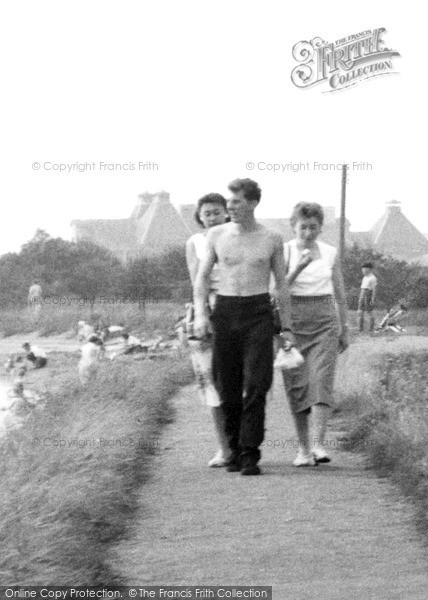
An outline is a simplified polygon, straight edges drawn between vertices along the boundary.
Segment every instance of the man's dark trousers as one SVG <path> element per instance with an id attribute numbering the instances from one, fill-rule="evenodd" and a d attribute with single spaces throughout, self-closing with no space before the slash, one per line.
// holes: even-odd
<path id="1" fill-rule="evenodd" d="M 358 302 L 358 306 L 357 311 L 359 319 L 359 331 L 364 331 L 364 313 L 367 312 L 369 317 L 369 331 L 374 331 L 374 323 L 373 304 L 372 300 L 373 294 L 372 290 L 362 288 L 360 294 Z"/>
<path id="2" fill-rule="evenodd" d="M 269 293 L 253 296 L 217 296 L 216 304 L 212 318 L 214 332 L 213 349 L 213 376 L 215 385 L 220 397 L 225 418 L 225 431 L 232 454 L 232 460 L 241 459 L 243 463 L 256 463 L 260 458 L 259 447 L 263 441 L 266 397 L 273 380 L 273 336 L 274 332 L 273 317 Z"/>

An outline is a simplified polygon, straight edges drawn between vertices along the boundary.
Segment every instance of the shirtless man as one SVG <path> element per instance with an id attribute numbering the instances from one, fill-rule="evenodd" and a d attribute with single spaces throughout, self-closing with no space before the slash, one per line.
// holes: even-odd
<path id="1" fill-rule="evenodd" d="M 281 236 L 258 223 L 253 216 L 261 196 L 261 191 L 257 183 L 249 179 L 237 179 L 228 186 L 232 194 L 227 205 L 231 222 L 211 228 L 207 236 L 207 258 L 201 262 L 195 285 L 195 310 L 194 331 L 196 337 L 203 338 L 211 332 L 208 307 L 209 277 L 214 264 L 218 263 L 219 286 L 216 304 L 211 319 L 214 334 L 213 345 L 213 374 L 215 384 L 220 396 L 225 417 L 225 429 L 232 455 L 227 467 L 227 471 L 240 471 L 242 475 L 258 475 L 260 470 L 257 464 L 260 458 L 260 447 L 264 436 L 265 400 L 273 378 L 273 345 L 274 325 L 269 293 L 270 276 L 273 272 L 284 335 L 291 342 L 289 299 L 286 277 L 286 269 Z"/>

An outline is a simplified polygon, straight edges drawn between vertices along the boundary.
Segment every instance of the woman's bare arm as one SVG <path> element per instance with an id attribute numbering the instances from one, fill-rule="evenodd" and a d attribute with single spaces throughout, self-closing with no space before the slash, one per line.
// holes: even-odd
<path id="1" fill-rule="evenodd" d="M 214 247 L 214 242 L 213 238 L 215 234 L 208 233 L 207 240 L 207 250 L 205 258 L 201 260 L 198 268 L 194 286 L 194 304 L 195 308 L 194 329 L 195 336 L 198 338 L 203 338 L 208 334 L 210 325 L 207 307 L 210 285 L 210 276 L 216 260 L 216 255 Z"/>
<path id="2" fill-rule="evenodd" d="M 287 276 L 286 278 L 288 286 L 291 286 L 295 280 L 298 276 L 306 267 L 313 259 L 309 251 L 301 256 L 295 268 L 291 272 L 289 268 L 290 247 L 288 247 Z"/>
<path id="3" fill-rule="evenodd" d="M 196 250 L 194 242 L 191 237 L 186 244 L 186 258 L 187 266 L 192 284 L 193 287 L 195 285 L 196 277 L 198 271 L 199 265 L 199 260 L 196 254 Z"/>

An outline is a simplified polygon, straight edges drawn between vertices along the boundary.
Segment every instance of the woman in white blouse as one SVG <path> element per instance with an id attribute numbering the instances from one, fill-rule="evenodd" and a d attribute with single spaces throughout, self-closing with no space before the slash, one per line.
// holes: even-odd
<path id="1" fill-rule="evenodd" d="M 287 268 L 287 280 L 290 288 L 292 325 L 297 347 L 305 358 L 305 363 L 297 369 L 283 372 L 284 383 L 294 419 L 299 441 L 299 448 L 297 456 L 293 464 L 297 466 L 307 466 L 331 461 L 326 451 L 325 433 L 332 399 L 336 360 L 338 352 L 344 351 L 348 346 L 347 310 L 345 292 L 339 259 L 335 248 L 317 240 L 322 228 L 324 217 L 322 208 L 319 204 L 302 202 L 295 206 L 290 221 L 296 237 L 283 246 Z M 312 412 L 313 429 L 311 441 L 309 437 L 309 416 Z"/>
<path id="2" fill-rule="evenodd" d="M 224 418 L 218 394 L 214 386 L 212 371 L 212 350 L 210 341 L 203 340 L 189 339 L 189 345 L 192 362 L 201 399 L 211 410 L 219 446 L 218 450 L 214 457 L 209 461 L 208 466 L 213 467 L 223 467 L 229 458 L 230 452 L 224 429 Z M 199 225 L 204 226 L 204 231 L 193 235 L 187 242 L 186 249 L 187 264 L 192 284 L 194 284 L 200 262 L 204 258 L 206 250 L 206 232 L 212 227 L 225 223 L 228 219 L 225 199 L 221 194 L 211 193 L 198 200 L 195 218 Z M 209 301 L 211 309 L 213 309 L 218 287 L 218 275 L 216 265 L 211 273 Z"/>

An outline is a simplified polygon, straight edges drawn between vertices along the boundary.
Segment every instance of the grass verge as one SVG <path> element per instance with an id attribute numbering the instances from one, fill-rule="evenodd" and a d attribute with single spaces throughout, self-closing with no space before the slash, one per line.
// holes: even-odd
<path id="1" fill-rule="evenodd" d="M 371 386 L 363 396 L 353 393 L 351 403 L 345 394 L 344 401 L 350 433 L 345 445 L 347 449 L 364 452 L 368 459 L 368 463 L 380 476 L 390 478 L 414 504 L 416 508 L 416 518 L 421 530 L 427 535 L 428 528 L 428 351 L 398 355 L 386 355 L 372 367 L 376 375 L 372 380 Z"/>
<path id="2" fill-rule="evenodd" d="M 103 364 L 96 381 L 83 392 L 77 381 L 76 356 L 51 354 L 49 372 L 45 369 L 45 377 L 50 378 L 45 410 L 34 409 L 22 428 L 10 432 L 0 440 L 0 537 L 2 544 L 0 563 L 0 579 L 6 585 L 94 585 L 122 584 L 118 575 L 110 570 L 109 550 L 127 531 L 137 507 L 137 492 L 148 475 L 152 456 L 156 451 L 158 438 L 162 428 L 173 417 L 169 399 L 178 387 L 191 382 L 192 374 L 187 360 L 180 358 L 157 360 L 126 360 Z"/>

